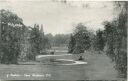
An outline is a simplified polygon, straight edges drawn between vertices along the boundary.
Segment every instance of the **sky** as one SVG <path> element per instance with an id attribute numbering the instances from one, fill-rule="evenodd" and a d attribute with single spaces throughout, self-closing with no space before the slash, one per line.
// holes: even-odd
<path id="1" fill-rule="evenodd" d="M 63 0 L 64 1 L 56 0 L 0 0 L 0 9 L 7 9 L 17 14 L 19 17 L 23 19 L 24 24 L 28 26 L 34 26 L 34 24 L 43 24 L 45 34 L 46 33 L 52 33 L 53 35 L 58 34 L 67 34 L 73 32 L 74 27 L 79 23 L 84 23 L 84 24 L 89 30 L 93 30 L 95 31 L 99 29 L 103 29 L 103 27 L 102 23 L 105 21 L 111 21 L 115 16 L 113 13 L 114 9 L 113 4 L 112 2 L 101 2 L 97 1 L 97 2 L 92 1 L 90 2 L 82 1 L 77 1 L 67 0 L 66 2 Z"/>

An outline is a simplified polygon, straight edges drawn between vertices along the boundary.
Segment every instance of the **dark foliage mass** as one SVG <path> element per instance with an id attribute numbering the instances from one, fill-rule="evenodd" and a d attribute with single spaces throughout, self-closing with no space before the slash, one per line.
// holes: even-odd
<path id="1" fill-rule="evenodd" d="M 105 40 L 104 31 L 98 30 L 97 32 L 96 30 L 96 34 L 95 39 L 96 37 L 95 42 L 95 50 L 99 51 L 103 51 L 105 44 L 106 41 Z"/>
<path id="2" fill-rule="evenodd" d="M 90 48 L 90 41 L 91 43 L 90 36 L 90 32 L 88 32 L 85 26 L 81 23 L 80 23 L 76 26 L 76 30 L 75 28 L 73 35 L 71 35 L 69 45 L 68 44 L 69 53 L 79 54 L 80 53 L 84 53 L 84 50 L 86 50 Z"/>
<path id="3" fill-rule="evenodd" d="M 43 26 L 42 25 L 40 26 L 37 24 L 34 25 L 34 27 L 26 26 L 23 24 L 23 20 L 17 16 L 17 15 L 12 12 L 2 9 L 4 10 L 0 10 L 0 62 L 6 64 L 17 64 L 19 59 L 21 61 L 35 60 L 36 55 L 42 54 L 46 54 L 46 50 L 51 48 L 51 46 L 66 46 L 68 43 L 69 35 L 59 34 L 58 34 L 54 36 L 51 34 L 47 34 L 45 35 L 43 30 Z"/>
<path id="4" fill-rule="evenodd" d="M 85 26 L 81 24 L 79 24 L 77 25 L 75 30 L 73 31 L 76 33 L 71 34 L 69 45 L 68 44 L 69 53 L 77 53 L 77 54 L 85 52 L 83 51 L 85 50 L 89 50 L 90 48 L 97 51 L 104 51 L 108 57 L 110 57 L 115 64 L 115 68 L 119 73 L 120 75 L 118 76 L 126 78 L 127 74 L 127 22 L 128 24 L 127 18 L 128 12 L 127 10 L 128 6 L 128 2 L 116 2 L 114 3 L 116 7 L 117 8 L 115 8 L 118 13 L 119 11 L 118 17 L 112 21 L 110 22 L 104 22 L 104 30 L 97 30 L 95 36 L 93 33 L 89 34 L 89 31 L 87 31 Z"/>
<path id="5" fill-rule="evenodd" d="M 6 64 L 17 64 L 17 63 L 19 59 L 22 60 L 35 60 L 35 56 L 42 53 L 45 49 L 50 48 L 50 44 L 49 43 L 48 38 L 45 37 L 43 31 L 40 31 L 39 26 L 37 25 L 34 26 L 34 28 L 25 26 L 23 23 L 22 19 L 20 18 L 15 14 L 9 11 L 5 10 L 0 10 L 0 62 Z"/>
<path id="6" fill-rule="evenodd" d="M 2 10 L 0 12 L 0 17 L 1 15 L 0 20 L 0 36 L 1 34 L 0 39 L 0 51 L 1 57 L 0 59 L 1 63 L 8 63 L 6 64 L 11 63 L 17 63 L 17 59 L 19 54 L 21 53 L 19 53 L 20 51 L 20 47 L 19 49 L 20 45 L 21 35 L 20 33 L 22 33 L 24 25 L 23 24 L 22 19 L 17 16 L 18 15 L 11 13 L 13 12 Z"/>
<path id="7" fill-rule="evenodd" d="M 115 61 L 116 66 L 115 64 L 115 69 L 117 69 L 120 75 L 120 77 L 125 77 L 126 79 L 127 73 L 127 13 L 128 3 L 126 2 L 116 2 L 116 6 L 120 11 L 118 18 L 114 20 L 111 22 L 106 22 L 105 24 L 105 28 L 104 33 L 105 31 L 106 45 L 106 54 L 111 58 L 114 63 Z"/>

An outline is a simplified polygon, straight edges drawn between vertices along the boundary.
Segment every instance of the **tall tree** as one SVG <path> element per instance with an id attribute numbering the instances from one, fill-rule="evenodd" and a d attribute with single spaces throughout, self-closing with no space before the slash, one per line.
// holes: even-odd
<path id="1" fill-rule="evenodd" d="M 0 45 L 1 53 L 0 51 L 1 55 L 1 63 L 15 63 L 13 64 L 17 63 L 18 57 L 20 53 L 20 45 L 21 35 L 22 31 L 23 23 L 22 19 L 20 18 L 15 14 L 9 11 L 4 10 L 0 10 L 0 14 L 1 18 L 0 17 L 1 25 L 1 47 Z"/>
<path id="2" fill-rule="evenodd" d="M 39 54 L 40 54 L 40 42 L 42 38 L 42 37 L 39 31 L 39 25 L 35 24 L 34 27 L 35 28 L 32 28 L 30 37 L 31 49 L 32 53 L 29 55 L 28 56 L 29 59 L 31 60 L 35 60 L 35 56 Z"/>
<path id="3" fill-rule="evenodd" d="M 35 60 L 36 55 L 42 54 L 47 50 L 45 49 L 49 49 L 50 48 L 50 44 L 48 38 L 45 36 L 43 31 L 41 30 L 43 30 L 42 27 L 40 31 L 39 27 L 40 29 L 39 25 L 35 24 L 34 27 L 35 28 L 32 28 L 30 37 L 31 51 L 32 53 L 28 55 L 28 58 L 31 60 Z"/>
<path id="4" fill-rule="evenodd" d="M 92 42 L 90 41 L 90 36 L 89 35 L 90 35 L 90 32 L 87 31 L 86 27 L 82 23 L 80 23 L 76 26 L 76 29 L 74 30 L 74 32 L 73 32 L 73 37 L 71 37 L 71 40 L 72 40 L 72 38 L 74 38 L 75 39 L 75 43 L 73 43 L 74 45 L 70 49 L 73 49 L 72 53 L 76 54 L 83 53 L 84 52 L 84 50 L 88 50 L 90 48 L 90 42 Z M 72 43 L 72 42 L 69 43 L 70 46 L 70 43 Z M 71 45 L 72 45 L 72 44 Z"/>

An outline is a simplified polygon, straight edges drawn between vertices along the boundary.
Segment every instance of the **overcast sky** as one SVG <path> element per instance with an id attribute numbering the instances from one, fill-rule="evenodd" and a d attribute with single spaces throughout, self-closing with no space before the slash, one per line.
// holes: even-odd
<path id="1" fill-rule="evenodd" d="M 73 1 L 69 0 L 65 3 L 64 1 L 63 3 L 58 1 L 59 0 L 42 0 L 44 1 L 37 0 L 39 1 L 31 0 L 26 1 L 22 0 L 7 0 L 5 1 L 0 1 L 0 9 L 8 9 L 17 14 L 17 15 L 23 19 L 24 24 L 28 26 L 32 26 L 36 23 L 41 24 L 43 24 L 44 28 L 44 32 L 46 33 L 50 33 L 54 34 L 63 33 L 65 34 L 70 33 L 72 32 L 73 26 L 81 22 L 85 24 L 88 28 L 89 29 L 96 30 L 100 28 L 103 29 L 103 27 L 102 22 L 107 20 L 108 21 L 112 20 L 114 16 L 113 13 L 113 3 L 111 2 L 93 2 L 77 1 Z"/>

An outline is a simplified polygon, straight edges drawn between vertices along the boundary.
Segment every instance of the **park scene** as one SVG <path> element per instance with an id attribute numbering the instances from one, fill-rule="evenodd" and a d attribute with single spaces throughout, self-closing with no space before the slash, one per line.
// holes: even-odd
<path id="1" fill-rule="evenodd" d="M 11 1 L 0 1 L 0 80 L 71 80 L 75 81 L 82 80 L 114 80 L 125 81 L 127 78 L 127 26 L 128 2 L 116 2 L 112 1 L 108 2 L 93 2 L 77 1 L 63 0 L 33 1 L 35 0 L 29 1 L 24 1 L 26 0 L 20 1 L 13 0 Z"/>

